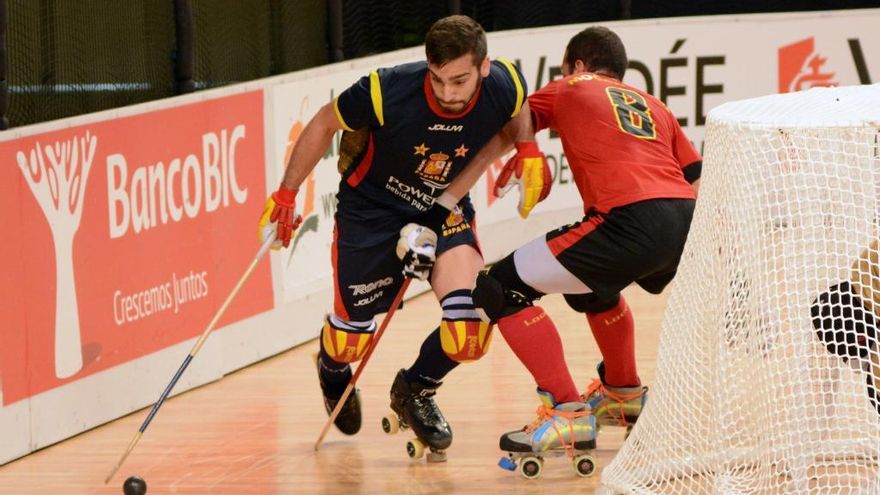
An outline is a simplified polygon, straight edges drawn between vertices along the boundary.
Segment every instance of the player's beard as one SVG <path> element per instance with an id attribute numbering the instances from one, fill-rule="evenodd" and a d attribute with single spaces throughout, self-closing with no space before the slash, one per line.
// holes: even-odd
<path id="1" fill-rule="evenodd" d="M 478 75 L 479 79 L 472 94 L 468 100 L 461 100 L 449 102 L 446 102 L 440 99 L 435 92 L 434 96 L 435 100 L 444 112 L 451 115 L 456 115 L 464 112 L 464 111 L 468 106 L 481 88 L 483 77 Z"/>

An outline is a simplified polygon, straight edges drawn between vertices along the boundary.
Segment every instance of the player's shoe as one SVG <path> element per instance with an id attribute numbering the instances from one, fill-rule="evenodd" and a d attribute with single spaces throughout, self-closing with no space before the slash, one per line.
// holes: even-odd
<path id="1" fill-rule="evenodd" d="M 538 394 L 542 402 L 537 411 L 537 418 L 531 423 L 520 430 L 508 432 L 501 436 L 499 444 L 501 450 L 509 452 L 527 452 L 542 453 L 550 450 L 585 451 L 596 449 L 596 420 L 584 402 L 569 402 L 557 404 L 549 392 L 538 389 Z"/>
<path id="2" fill-rule="evenodd" d="M 632 387 L 615 387 L 604 384 L 604 363 L 600 363 L 598 367 L 599 378 L 594 379 L 583 396 L 584 400 L 588 405 L 596 419 L 596 425 L 601 426 L 621 426 L 631 429 L 636 422 L 646 402 L 648 388 L 640 385 Z"/>
<path id="3" fill-rule="evenodd" d="M 355 388 L 348 397 L 334 421 L 335 426 L 343 433 L 347 435 L 353 435 L 359 432 L 362 422 L 361 403 L 359 394 L 359 390 Z M 332 414 L 344 391 L 334 390 L 334 387 L 329 386 L 322 372 L 322 367 L 320 361 L 320 356 L 316 360 L 319 380 L 321 387 L 324 404 L 328 416 Z M 350 367 L 347 374 L 351 377 Z"/>
<path id="4" fill-rule="evenodd" d="M 452 430 L 433 398 L 440 383 L 433 387 L 427 386 L 417 382 L 413 383 L 408 382 L 403 374 L 405 370 L 401 369 L 396 376 L 392 386 L 390 394 L 392 409 L 397 415 L 403 428 L 411 428 L 417 437 L 429 447 L 434 450 L 445 450 L 452 444 Z"/>

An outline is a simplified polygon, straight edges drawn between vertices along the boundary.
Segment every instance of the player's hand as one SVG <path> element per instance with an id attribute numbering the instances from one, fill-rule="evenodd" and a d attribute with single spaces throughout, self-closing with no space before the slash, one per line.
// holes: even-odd
<path id="1" fill-rule="evenodd" d="M 302 217 L 295 213 L 295 199 L 298 189 L 291 189 L 281 186 L 278 190 L 268 197 L 259 223 L 258 235 L 262 243 L 274 232 L 278 233 L 271 249 L 276 250 L 289 245 L 293 231 L 297 229 L 302 221 Z"/>
<path id="2" fill-rule="evenodd" d="M 526 218 L 537 203 L 543 200 L 549 195 L 552 183 L 552 176 L 544 154 L 540 150 L 535 142 L 519 142 L 515 144 L 517 151 L 514 157 L 507 161 L 496 181 L 495 194 L 499 197 L 503 197 L 514 185 L 518 185 L 520 196 L 518 211 L 522 218 Z"/>
<path id="3" fill-rule="evenodd" d="M 435 201 L 431 208 L 423 215 L 417 218 L 418 225 L 422 225 L 436 232 L 441 232 L 444 228 L 449 217 L 452 212 L 444 206 Z M 455 211 L 460 211 L 459 207 L 456 204 Z"/>
<path id="4" fill-rule="evenodd" d="M 400 236 L 396 248 L 396 254 L 404 263 L 403 274 L 407 277 L 416 278 L 427 281 L 436 259 L 437 235 L 434 231 L 424 226 L 413 223 L 409 223 L 401 229 Z"/>

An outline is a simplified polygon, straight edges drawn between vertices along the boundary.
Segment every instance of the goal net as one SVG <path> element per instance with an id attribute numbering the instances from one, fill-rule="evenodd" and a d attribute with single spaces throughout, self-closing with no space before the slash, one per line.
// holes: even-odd
<path id="1" fill-rule="evenodd" d="M 657 360 L 657 370 L 646 407 L 630 437 L 611 464 L 603 471 L 601 493 L 724 494 L 880 494 L 880 411 L 875 396 L 880 380 L 875 318 L 880 322 L 880 269 L 878 261 L 880 162 L 880 85 L 820 89 L 763 97 L 720 105 L 709 114 L 703 174 L 693 223 L 663 322 Z"/>

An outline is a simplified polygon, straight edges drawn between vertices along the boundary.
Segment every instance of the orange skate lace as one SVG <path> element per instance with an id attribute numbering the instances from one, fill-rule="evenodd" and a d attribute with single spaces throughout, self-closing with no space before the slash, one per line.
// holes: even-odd
<path id="1" fill-rule="evenodd" d="M 581 411 L 562 411 L 542 405 L 537 408 L 536 412 L 537 418 L 524 428 L 525 433 L 531 433 L 547 421 L 551 421 L 551 424 L 568 456 L 574 458 L 574 452 L 575 434 L 574 423 L 574 419 L 591 414 L 589 409 Z M 569 424 L 570 442 L 567 443 L 563 434 L 559 429 L 554 418 L 556 416 L 567 419 Z"/>
<path id="2" fill-rule="evenodd" d="M 641 390 L 633 394 L 619 394 L 612 392 L 606 388 L 599 378 L 594 378 L 588 386 L 586 391 L 582 397 L 584 402 L 588 402 L 595 395 L 603 394 L 609 402 L 614 402 L 618 404 L 618 408 L 606 407 L 607 414 L 620 426 L 628 426 L 629 424 L 623 412 L 625 402 L 641 397 L 645 391 Z"/>

